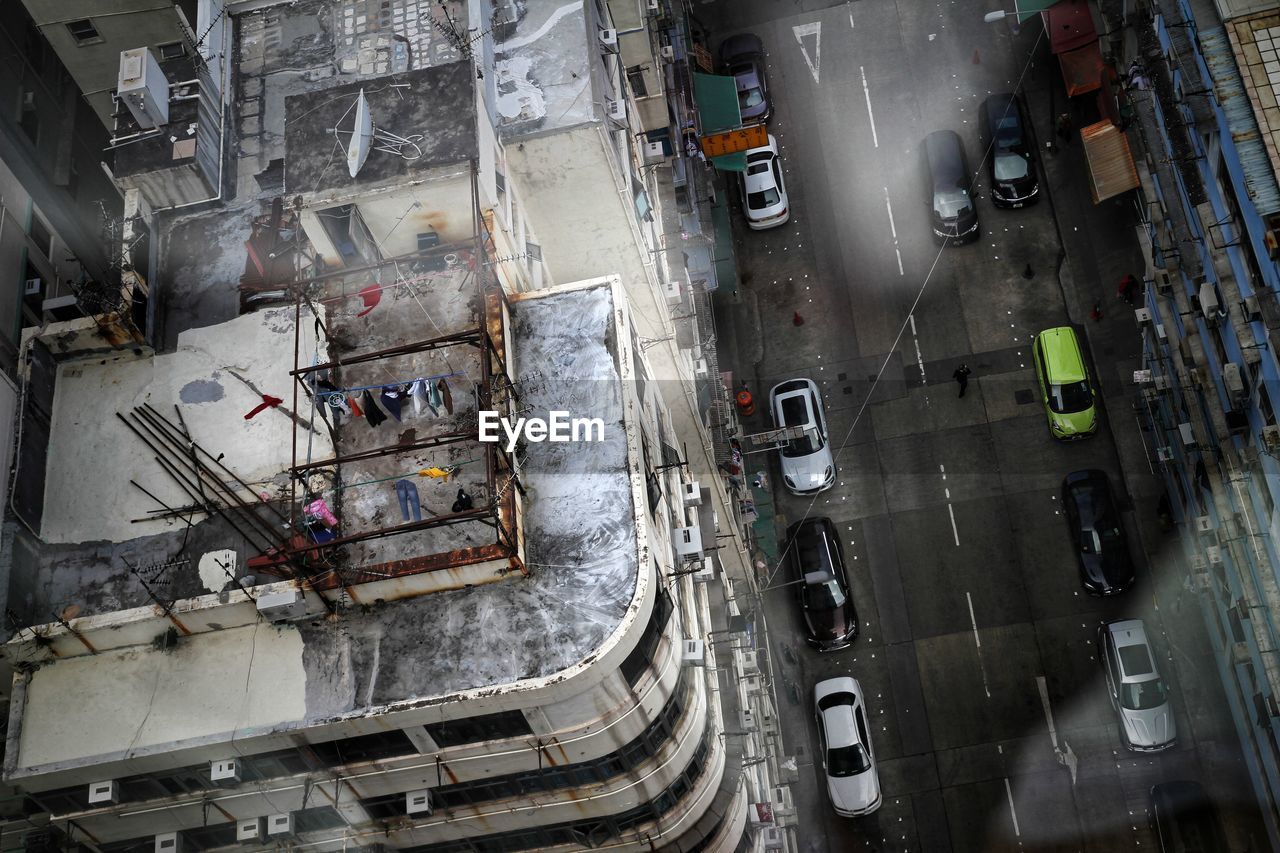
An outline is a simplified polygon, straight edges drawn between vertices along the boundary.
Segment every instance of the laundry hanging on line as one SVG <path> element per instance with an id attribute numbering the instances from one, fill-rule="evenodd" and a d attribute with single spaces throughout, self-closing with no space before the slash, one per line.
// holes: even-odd
<path id="1" fill-rule="evenodd" d="M 364 411 L 364 415 L 370 426 L 376 427 L 387 420 L 387 416 L 378 406 L 370 390 L 365 390 L 361 398 L 361 407 Z"/>

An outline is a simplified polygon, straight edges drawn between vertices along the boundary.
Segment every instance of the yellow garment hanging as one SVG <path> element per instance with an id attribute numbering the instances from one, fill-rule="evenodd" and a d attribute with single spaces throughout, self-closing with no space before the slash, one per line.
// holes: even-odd
<path id="1" fill-rule="evenodd" d="M 419 470 L 418 475 L 442 480 L 447 482 L 452 475 L 457 471 L 457 466 L 452 466 L 447 468 L 433 467 Z"/>

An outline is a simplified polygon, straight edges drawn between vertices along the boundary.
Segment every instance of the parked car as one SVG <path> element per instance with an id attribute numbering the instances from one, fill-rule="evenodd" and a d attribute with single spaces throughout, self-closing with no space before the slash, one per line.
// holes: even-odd
<path id="1" fill-rule="evenodd" d="M 923 143 L 924 159 L 931 211 L 932 230 L 936 238 L 951 243 L 963 243 L 977 238 L 979 234 L 977 213 L 969 191 L 971 180 L 960 138 L 954 131 L 942 130 L 928 134 Z"/>
<path id="2" fill-rule="evenodd" d="M 1127 748 L 1134 751 L 1150 752 L 1168 749 L 1176 743 L 1176 726 L 1168 696 L 1168 689 L 1159 673 L 1143 622 L 1137 619 L 1121 619 L 1105 623 L 1098 629 L 1098 646 L 1110 699 L 1120 718 L 1123 741 Z"/>
<path id="3" fill-rule="evenodd" d="M 745 33 L 729 37 L 720 45 L 720 58 L 724 73 L 734 78 L 737 90 L 742 123 L 766 122 L 771 115 L 771 101 L 769 95 L 763 45 L 759 37 L 753 34 Z"/>
<path id="4" fill-rule="evenodd" d="M 1033 362 L 1051 433 L 1055 439 L 1073 440 L 1087 437 L 1095 433 L 1098 425 L 1094 390 L 1076 334 L 1071 327 L 1058 327 L 1042 331 L 1036 336 L 1033 345 Z"/>
<path id="5" fill-rule="evenodd" d="M 821 652 L 834 651 L 848 647 L 858 634 L 858 617 L 850 593 L 839 535 L 833 523 L 826 517 L 810 517 L 788 527 L 787 559 L 805 625 L 807 642 Z"/>
<path id="6" fill-rule="evenodd" d="M 1229 853 L 1229 848 L 1216 811 L 1207 793 L 1199 783 L 1192 781 L 1172 781 L 1158 784 L 1150 789 L 1148 816 L 1151 828 L 1156 838 L 1156 849 L 1162 853 Z"/>
<path id="7" fill-rule="evenodd" d="M 988 175 L 991 188 L 991 200 L 996 207 L 1019 208 L 1037 201 L 1039 189 L 1037 174 L 1032 154 L 1033 148 L 1027 136 L 1019 100 L 1014 94 L 1005 93 L 991 96 L 981 105 L 979 126 L 983 148 L 987 153 Z"/>
<path id="8" fill-rule="evenodd" d="M 1069 532 L 1074 543 L 1082 585 L 1088 593 L 1099 595 L 1113 595 L 1126 591 L 1134 583 L 1135 573 L 1126 536 L 1107 473 L 1100 470 L 1081 470 L 1067 475 L 1062 484 L 1062 499 Z"/>
<path id="9" fill-rule="evenodd" d="M 824 411 L 817 385 L 810 380 L 797 378 L 780 383 L 772 388 L 770 394 L 770 409 L 776 428 L 799 427 L 804 431 L 799 437 L 790 440 L 781 447 L 781 466 L 784 484 L 793 494 L 802 495 L 818 493 L 834 486 L 836 471 L 832 452 L 829 445 Z"/>
<path id="10" fill-rule="evenodd" d="M 779 226 L 787 222 L 789 218 L 789 206 L 776 139 L 768 134 L 768 145 L 746 151 L 746 170 L 740 174 L 740 188 L 748 227 L 754 230 L 762 230 Z"/>
<path id="11" fill-rule="evenodd" d="M 839 677 L 818 682 L 814 689 L 815 709 L 822 761 L 826 779 L 828 795 L 837 814 L 848 817 L 870 814 L 880 807 L 882 800 L 874 752 L 867 723 L 864 696 L 858 681 L 850 677 Z"/>

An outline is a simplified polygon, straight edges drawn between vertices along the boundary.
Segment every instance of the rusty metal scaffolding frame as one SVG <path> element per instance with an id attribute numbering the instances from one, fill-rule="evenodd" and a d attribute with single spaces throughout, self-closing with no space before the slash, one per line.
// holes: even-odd
<path id="1" fill-rule="evenodd" d="M 474 241 L 445 245 L 360 268 L 323 273 L 295 284 L 295 328 L 293 402 L 294 411 L 299 411 L 300 396 L 316 393 L 306 383 L 307 377 L 321 371 L 461 346 L 479 349 L 481 378 L 478 389 L 478 407 L 509 412 L 517 397 L 507 365 L 507 300 L 483 261 L 487 253 L 487 235 L 479 232 Z M 306 295 L 312 287 L 340 275 L 376 271 L 433 255 L 443 254 L 453 248 L 472 253 L 477 291 L 482 297 L 484 315 L 480 326 L 370 352 L 342 355 L 324 363 L 302 366 L 301 327 L 304 306 L 311 302 L 360 297 L 358 291 L 311 301 Z M 308 556 L 319 556 L 336 547 L 374 539 L 462 523 L 480 523 L 493 529 L 497 542 L 459 558 L 459 563 L 506 557 L 512 569 L 529 574 L 519 552 L 520 535 L 517 493 L 523 495 L 515 458 L 498 443 L 484 443 L 486 504 L 473 509 L 344 536 L 325 542 L 305 542 L 294 536 L 281 544 L 279 556 L 296 564 L 304 562 Z M 290 530 L 300 531 L 298 485 L 311 472 L 415 450 L 477 440 L 477 433 L 460 430 L 440 433 L 403 444 L 399 443 L 317 461 L 299 462 L 298 432 L 293 433 L 290 474 Z M 347 578 L 316 579 L 312 582 L 324 588 L 351 583 Z M 318 333 L 331 340 L 331 332 L 319 316 L 314 317 Z M 373 577 L 385 576 L 370 567 L 365 568 Z M 484 553 L 489 548 L 500 548 L 501 554 Z"/>

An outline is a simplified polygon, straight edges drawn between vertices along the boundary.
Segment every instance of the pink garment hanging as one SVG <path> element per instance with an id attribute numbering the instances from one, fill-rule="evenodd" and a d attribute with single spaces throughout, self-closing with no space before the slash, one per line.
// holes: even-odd
<path id="1" fill-rule="evenodd" d="M 310 516 L 321 521 L 329 528 L 336 528 L 338 524 L 338 520 L 332 512 L 324 499 L 318 499 L 306 505 L 304 509 L 305 513 Z"/>

